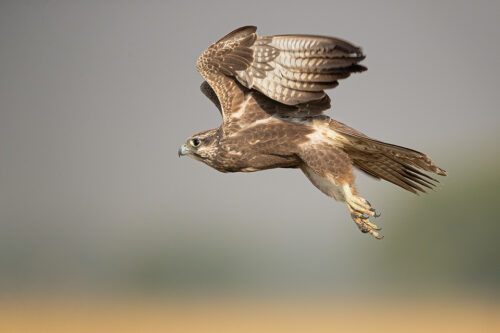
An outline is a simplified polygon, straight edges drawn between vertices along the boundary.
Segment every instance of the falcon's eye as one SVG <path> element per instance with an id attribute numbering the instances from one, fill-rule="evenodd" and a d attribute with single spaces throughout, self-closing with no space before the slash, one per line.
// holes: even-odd
<path id="1" fill-rule="evenodd" d="M 198 138 L 195 138 L 191 140 L 191 143 L 193 147 L 197 147 L 199 146 L 201 142 Z"/>

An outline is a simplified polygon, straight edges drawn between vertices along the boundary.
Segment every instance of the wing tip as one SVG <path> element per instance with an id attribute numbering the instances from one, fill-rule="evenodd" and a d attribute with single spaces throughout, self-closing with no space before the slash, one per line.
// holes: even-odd
<path id="1" fill-rule="evenodd" d="M 223 42 L 231 40 L 233 40 L 245 37 L 256 32 L 257 28 L 256 26 L 250 25 L 246 25 L 248 26 L 243 26 L 232 31 L 217 41 L 216 43 Z"/>
<path id="2" fill-rule="evenodd" d="M 436 169 L 436 174 L 440 175 L 441 176 L 447 176 L 447 172 L 445 170 L 438 167 L 436 167 L 437 171 Z"/>

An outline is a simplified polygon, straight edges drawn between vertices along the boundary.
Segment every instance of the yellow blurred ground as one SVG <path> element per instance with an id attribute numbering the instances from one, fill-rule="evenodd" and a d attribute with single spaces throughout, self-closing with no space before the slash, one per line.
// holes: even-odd
<path id="1" fill-rule="evenodd" d="M 335 301 L 301 300 L 277 301 L 260 299 L 248 300 L 176 300 L 160 301 L 123 299 L 110 301 L 93 301 L 61 298 L 57 300 L 33 301 L 4 299 L 0 307 L 0 332 L 198 332 L 332 332 L 500 332 L 500 304 L 474 299 L 422 300 L 418 301 L 392 300 Z"/>

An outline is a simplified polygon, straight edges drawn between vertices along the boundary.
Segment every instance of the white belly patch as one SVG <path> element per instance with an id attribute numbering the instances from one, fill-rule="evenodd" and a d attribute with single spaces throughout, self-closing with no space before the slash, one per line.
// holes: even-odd
<path id="1" fill-rule="evenodd" d="M 321 191 L 328 196 L 333 198 L 338 201 L 345 201 L 344 191 L 342 185 L 336 185 L 332 179 L 328 178 L 324 178 L 315 173 L 311 168 L 305 165 L 301 168 L 304 173 L 313 184 Z"/>

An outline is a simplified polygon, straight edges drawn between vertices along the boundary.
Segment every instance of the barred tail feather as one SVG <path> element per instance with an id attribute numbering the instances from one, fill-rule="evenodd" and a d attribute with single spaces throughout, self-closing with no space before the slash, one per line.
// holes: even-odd
<path id="1" fill-rule="evenodd" d="M 426 155 L 420 152 L 407 148 L 375 140 L 370 138 L 359 132 L 352 129 L 345 125 L 332 120 L 329 126 L 343 137 L 343 149 L 349 156 L 353 162 L 354 166 L 368 174 L 378 179 L 384 179 L 411 192 L 416 194 L 420 191 L 425 193 L 425 188 L 432 189 L 439 181 L 425 173 L 423 171 L 443 176 L 446 176 L 446 171 L 436 166 L 432 160 Z"/>

